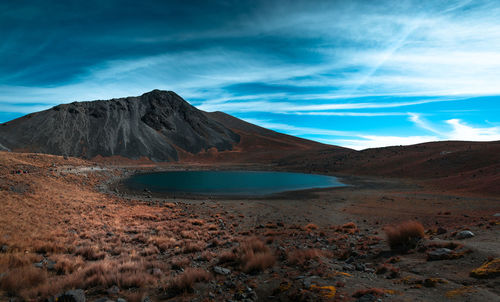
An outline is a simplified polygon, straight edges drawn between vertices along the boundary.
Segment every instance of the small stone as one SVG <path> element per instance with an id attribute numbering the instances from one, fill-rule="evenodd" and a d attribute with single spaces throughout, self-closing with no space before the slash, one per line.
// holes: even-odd
<path id="1" fill-rule="evenodd" d="M 345 264 L 343 267 L 343 269 L 349 271 L 353 271 L 355 270 L 355 266 L 354 266 L 350 264 Z"/>
<path id="2" fill-rule="evenodd" d="M 377 297 L 373 296 L 375 295 L 369 294 L 365 294 L 367 295 L 364 295 L 356 300 L 356 302 L 372 302 L 377 301 Z"/>
<path id="3" fill-rule="evenodd" d="M 471 238 L 475 236 L 475 234 L 468 230 L 463 230 L 465 231 L 462 231 L 458 233 L 457 232 L 456 238 L 459 239 L 464 239 Z"/>
<path id="4" fill-rule="evenodd" d="M 356 263 L 355 265 L 355 269 L 358 271 L 364 271 L 366 270 L 366 266 L 365 265 L 360 263 Z"/>
<path id="5" fill-rule="evenodd" d="M 496 217 L 500 217 L 500 213 L 496 213 L 492 216 Z"/>
<path id="6" fill-rule="evenodd" d="M 152 302 L 152 300 L 148 297 L 150 296 L 147 296 L 143 298 L 141 302 Z"/>
<path id="7" fill-rule="evenodd" d="M 2 245 L 1 244 L 0 251 L 2 253 L 7 253 L 9 247 L 7 246 L 9 245 L 4 245 L 6 244 Z"/>
<path id="8" fill-rule="evenodd" d="M 121 298 L 117 298 L 116 302 L 127 302 L 125 299 Z"/>
<path id="9" fill-rule="evenodd" d="M 77 289 L 75 290 L 71 290 L 67 291 L 63 294 L 56 295 L 55 300 L 58 301 L 85 302 L 86 300 L 84 291 L 81 289 Z"/>
<path id="10" fill-rule="evenodd" d="M 116 295 L 120 292 L 120 288 L 118 286 L 114 285 L 108 289 L 107 292 L 110 295 Z"/>
<path id="11" fill-rule="evenodd" d="M 441 260 L 450 259 L 453 254 L 453 251 L 447 248 L 439 248 L 435 250 L 430 252 L 427 254 L 428 258 L 428 260 Z"/>
<path id="12" fill-rule="evenodd" d="M 36 268 L 43 268 L 44 264 L 44 260 L 41 261 L 33 264 Z"/>
<path id="13" fill-rule="evenodd" d="M 105 297 L 101 298 L 98 299 L 93 301 L 94 302 L 113 302 L 113 301 Z"/>
<path id="14" fill-rule="evenodd" d="M 46 268 L 49 270 L 54 270 L 55 268 L 56 262 L 50 259 L 46 259 L 45 264 L 46 262 Z"/>
<path id="15" fill-rule="evenodd" d="M 215 266 L 213 269 L 216 274 L 224 275 L 228 275 L 231 274 L 231 270 L 219 266 Z"/>

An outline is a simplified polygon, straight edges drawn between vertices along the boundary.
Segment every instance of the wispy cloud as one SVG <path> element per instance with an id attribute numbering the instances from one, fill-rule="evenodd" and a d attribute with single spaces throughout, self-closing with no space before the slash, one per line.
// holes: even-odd
<path id="1" fill-rule="evenodd" d="M 157 1 L 153 4 L 134 3 L 133 7 L 116 0 L 102 2 L 90 0 L 84 5 L 49 0 L 42 4 L 0 4 L 0 32 L 3 38 L 0 48 L 0 112 L 28 112 L 47 108 L 58 103 L 138 95 L 153 89 L 173 90 L 205 111 L 223 111 L 243 117 L 271 116 L 266 125 L 288 133 L 358 147 L 419 142 L 423 140 L 467 138 L 477 140 L 497 139 L 498 129 L 481 125 L 480 120 L 498 121 L 494 110 L 500 110 L 499 104 L 472 97 L 500 95 L 500 4 L 495 0 L 469 1 L 349 1 L 213 1 L 195 4 L 179 1 Z M 474 119 L 468 120 L 471 110 L 475 110 Z"/>

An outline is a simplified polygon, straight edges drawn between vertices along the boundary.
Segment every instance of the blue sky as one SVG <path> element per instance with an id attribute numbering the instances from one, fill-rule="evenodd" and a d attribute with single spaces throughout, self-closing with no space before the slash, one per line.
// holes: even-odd
<path id="1" fill-rule="evenodd" d="M 440 140 L 470 140 L 479 141 L 500 140 L 500 1 L 490 1 L 187 1 L 0 1 L 0 123 L 28 113 L 49 108 L 56 104 L 137 95 L 155 89 L 174 90 L 192 104 L 206 111 L 223 111 L 253 123 L 285 133 L 357 149 Z"/>

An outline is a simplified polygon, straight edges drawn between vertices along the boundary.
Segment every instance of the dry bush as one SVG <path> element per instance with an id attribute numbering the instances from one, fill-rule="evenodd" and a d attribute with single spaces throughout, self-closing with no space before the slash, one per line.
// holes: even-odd
<path id="1" fill-rule="evenodd" d="M 87 246 L 82 246 L 76 249 L 75 254 L 75 255 L 79 255 L 83 257 L 84 259 L 92 261 L 103 259 L 106 255 L 106 253 L 102 251 L 101 251 L 95 246 L 85 245 Z"/>
<path id="2" fill-rule="evenodd" d="M 276 260 L 275 256 L 271 253 L 269 249 L 262 241 L 255 237 L 252 237 L 242 243 L 240 247 L 236 250 L 242 270 L 248 273 L 253 273 L 264 270 L 267 268 L 273 266 Z"/>
<path id="3" fill-rule="evenodd" d="M 232 251 L 225 251 L 223 252 L 222 252 L 218 258 L 219 258 L 218 263 L 221 264 L 231 262 L 235 262 L 238 258 L 238 256 Z"/>
<path id="4" fill-rule="evenodd" d="M 244 255 L 241 259 L 244 264 L 242 268 L 244 272 L 248 273 L 252 273 L 265 270 L 267 268 L 273 266 L 277 259 L 269 252 L 264 253 L 248 253 Z"/>
<path id="5" fill-rule="evenodd" d="M 135 288 L 143 288 L 147 285 L 152 282 L 153 278 L 151 275 L 144 272 L 136 272 L 132 273 L 123 273 L 119 274 L 117 278 L 117 282 L 119 287 L 124 289 Z"/>
<path id="6" fill-rule="evenodd" d="M 185 243 L 185 244 L 182 251 L 184 252 L 182 253 L 190 253 L 197 252 L 203 250 L 206 245 L 204 242 L 200 241 L 196 242 L 189 242 Z"/>
<path id="7" fill-rule="evenodd" d="M 395 251 L 406 251 L 415 248 L 418 242 L 425 236 L 424 231 L 424 227 L 419 222 L 415 221 L 407 221 L 394 226 L 389 226 L 384 229 L 387 237 L 388 243 L 391 249 Z"/>
<path id="8" fill-rule="evenodd" d="M 306 265 L 309 260 L 313 259 L 318 259 L 322 256 L 322 252 L 320 250 L 314 249 L 298 249 L 288 253 L 287 257 L 290 264 L 302 266 Z"/>
<path id="9" fill-rule="evenodd" d="M 36 241 L 32 243 L 33 250 L 37 253 L 43 254 L 56 253 L 60 253 L 71 252 L 72 250 L 72 246 L 65 246 L 61 244 L 58 244 L 52 241 Z"/>
<path id="10" fill-rule="evenodd" d="M 344 224 L 341 226 L 343 229 L 356 229 L 357 227 L 355 223 L 353 222 L 349 222 Z"/>
<path id="11" fill-rule="evenodd" d="M 391 278 L 395 278 L 399 276 L 399 269 L 395 267 L 388 263 L 384 263 L 386 264 L 381 264 L 377 267 L 376 272 L 376 274 L 384 274 L 388 272 L 390 273 L 389 276 Z"/>
<path id="12" fill-rule="evenodd" d="M 181 274 L 175 277 L 169 284 L 167 289 L 170 293 L 175 294 L 179 294 L 187 292 L 191 292 L 193 287 L 194 283 L 202 281 L 207 281 L 211 279 L 211 274 L 203 269 L 195 268 L 188 268 Z"/>
<path id="13" fill-rule="evenodd" d="M 0 279 L 0 289 L 6 291 L 8 295 L 20 295 L 21 291 L 24 289 L 30 288 L 41 285 L 45 283 L 47 278 L 46 271 L 36 268 L 31 265 L 27 265 L 10 270 L 7 275 Z"/>
<path id="14" fill-rule="evenodd" d="M 200 260 L 206 261 L 210 261 L 215 255 L 214 253 L 207 250 L 206 250 L 204 251 L 203 251 L 199 257 Z"/>
<path id="15" fill-rule="evenodd" d="M 172 269 L 178 270 L 183 268 L 189 265 L 190 264 L 190 260 L 186 257 L 179 257 L 172 259 L 171 262 Z"/>
<path id="16" fill-rule="evenodd" d="M 204 220 L 200 219 L 191 219 L 190 218 L 189 223 L 191 223 L 192 225 L 201 226 L 206 222 Z"/>
<path id="17" fill-rule="evenodd" d="M 154 236 L 150 237 L 149 242 L 157 246 L 161 252 L 164 252 L 171 248 L 175 247 L 178 243 L 176 239 L 169 237 L 157 236 Z"/>
<path id="18" fill-rule="evenodd" d="M 150 245 L 146 247 L 141 251 L 141 255 L 143 256 L 147 256 L 159 254 L 160 251 L 159 250 L 156 246 L 152 245 Z"/>
<path id="19" fill-rule="evenodd" d="M 85 265 L 85 263 L 81 257 L 72 257 L 68 255 L 55 255 L 51 257 L 56 263 L 54 267 L 55 270 L 57 274 L 63 275 L 67 275 L 72 273 L 76 271 Z"/>
<path id="20" fill-rule="evenodd" d="M 308 231 L 319 229 L 318 228 L 318 226 L 316 224 L 310 223 L 308 224 L 303 228 Z"/>
<path id="21" fill-rule="evenodd" d="M 90 287 L 99 286 L 111 286 L 117 283 L 116 277 L 117 273 L 117 263 L 106 260 L 102 260 L 97 262 L 92 263 L 80 271 L 80 282 L 86 288 Z"/>
<path id="22" fill-rule="evenodd" d="M 208 230 L 210 231 L 214 231 L 218 230 L 218 227 L 214 224 L 209 224 L 207 227 Z"/>
<path id="23" fill-rule="evenodd" d="M 10 253 L 8 254 L 0 254 L 0 270 L 3 271 L 8 269 L 9 268 L 11 269 L 24 266 L 31 264 L 40 260 L 41 256 L 37 255 L 21 253 Z"/>

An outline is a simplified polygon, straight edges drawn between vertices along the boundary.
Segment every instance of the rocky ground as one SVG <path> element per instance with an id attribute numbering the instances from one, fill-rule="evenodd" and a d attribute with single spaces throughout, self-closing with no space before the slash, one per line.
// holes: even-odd
<path id="1" fill-rule="evenodd" d="M 285 194 L 272 197 L 247 199 L 199 198 L 176 198 L 144 192 L 127 192 L 113 184 L 134 169 L 102 165 L 77 159 L 45 155 L 0 152 L 0 300 L 101 301 L 322 301 L 496 301 L 500 295 L 500 245 L 498 241 L 500 230 L 500 197 L 475 195 L 445 191 L 422 183 L 406 180 L 376 178 L 342 177 L 350 187 Z M 385 231 L 398 230 L 398 224 L 408 220 L 419 221 L 424 227 L 425 237 L 406 250 L 389 247 Z"/>

